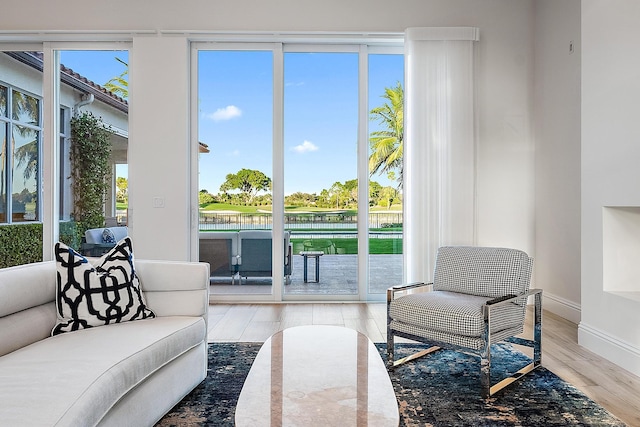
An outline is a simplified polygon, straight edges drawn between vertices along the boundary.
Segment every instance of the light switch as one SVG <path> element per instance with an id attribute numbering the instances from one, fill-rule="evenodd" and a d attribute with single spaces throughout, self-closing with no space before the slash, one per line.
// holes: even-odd
<path id="1" fill-rule="evenodd" d="M 164 197 L 153 197 L 152 202 L 153 207 L 156 208 L 164 208 L 165 206 L 165 201 Z"/>

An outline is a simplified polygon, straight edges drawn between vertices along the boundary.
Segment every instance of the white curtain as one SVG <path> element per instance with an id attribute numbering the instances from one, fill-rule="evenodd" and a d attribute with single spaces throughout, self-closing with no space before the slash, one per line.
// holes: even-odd
<path id="1" fill-rule="evenodd" d="M 478 28 L 457 27 L 453 28 L 408 28 L 405 33 L 405 79 L 404 192 L 404 228 L 405 280 L 409 282 L 420 281 L 431 282 L 437 247 L 445 245 L 470 245 L 475 243 L 475 142 L 474 95 L 474 42 L 478 40 Z"/>

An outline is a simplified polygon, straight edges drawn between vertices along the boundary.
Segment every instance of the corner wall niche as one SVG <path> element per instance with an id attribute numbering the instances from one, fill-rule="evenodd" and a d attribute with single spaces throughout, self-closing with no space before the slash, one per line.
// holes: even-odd
<path id="1" fill-rule="evenodd" d="M 640 206 L 622 206 L 612 207 L 604 206 L 603 214 L 603 290 L 629 299 L 640 301 Z"/>

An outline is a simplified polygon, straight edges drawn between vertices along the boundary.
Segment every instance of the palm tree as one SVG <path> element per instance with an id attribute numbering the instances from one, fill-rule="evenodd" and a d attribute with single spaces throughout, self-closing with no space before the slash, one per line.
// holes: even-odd
<path id="1" fill-rule="evenodd" d="M 403 144 L 404 130 L 403 119 L 404 93 L 402 85 L 399 81 L 396 86 L 392 88 L 385 88 L 385 94 L 381 96 L 387 101 L 383 105 L 375 108 L 370 111 L 370 120 L 375 120 L 386 129 L 371 132 L 369 141 L 371 153 L 369 159 L 369 164 L 370 176 L 379 173 L 393 174 L 396 169 L 399 173 L 398 180 L 398 187 L 402 188 L 403 166 Z"/>
<path id="2" fill-rule="evenodd" d="M 38 132 L 30 128 L 16 124 L 13 127 L 13 133 L 11 137 L 14 160 L 17 168 L 24 166 L 23 176 L 25 184 L 33 175 L 37 181 L 38 159 Z M 22 122 L 34 125 L 38 125 L 39 108 L 39 102 L 37 98 L 22 93 L 14 89 L 12 93 L 13 116 Z M 30 142 L 23 142 L 20 146 L 16 148 L 16 136 Z"/>
<path id="3" fill-rule="evenodd" d="M 128 74 L 128 63 L 116 57 L 115 59 L 119 62 L 125 66 L 125 70 L 118 76 L 111 79 L 103 85 L 103 87 L 114 94 L 118 95 L 125 99 L 128 98 L 128 82 L 127 78 Z"/>

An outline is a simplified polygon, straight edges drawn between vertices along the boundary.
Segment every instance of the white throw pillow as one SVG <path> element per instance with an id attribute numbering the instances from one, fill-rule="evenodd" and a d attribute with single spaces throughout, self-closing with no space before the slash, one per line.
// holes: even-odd
<path id="1" fill-rule="evenodd" d="M 117 243 L 109 252 L 105 254 L 93 265 L 83 256 L 63 243 L 58 242 L 55 246 L 55 253 L 57 268 L 57 278 L 56 301 L 58 319 L 51 335 L 109 324 L 156 317 L 154 313 L 147 308 L 135 269 L 131 239 L 127 237 Z"/>

